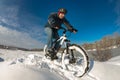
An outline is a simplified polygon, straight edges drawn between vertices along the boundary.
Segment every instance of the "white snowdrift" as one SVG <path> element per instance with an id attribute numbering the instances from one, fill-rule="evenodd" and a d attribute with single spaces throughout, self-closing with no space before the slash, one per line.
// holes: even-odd
<path id="1" fill-rule="evenodd" d="M 120 80 L 120 75 L 119 77 L 120 71 L 120 66 L 113 65 L 109 64 L 106 62 L 104 63 L 100 62 L 96 62 L 95 61 L 94 66 L 90 73 L 88 74 L 90 75 L 95 78 L 93 79 L 96 80 Z"/>
<path id="2" fill-rule="evenodd" d="M 10 65 L 8 63 L 4 62 L 5 63 L 0 63 L 0 72 L 1 70 L 0 75 L 0 80 L 62 80 L 62 79 L 59 75 L 55 75 L 55 74 L 50 72 L 46 70 L 39 70 L 35 68 L 31 67 L 26 67 L 20 64 Z"/>
<path id="3" fill-rule="evenodd" d="M 15 51 L 1 49 L 0 52 L 0 57 L 4 59 L 4 62 L 0 62 L 0 72 L 1 70 L 0 76 L 0 80 L 22 80 L 20 79 L 27 80 L 120 80 L 120 75 L 119 77 L 120 71 L 120 56 L 116 57 L 113 58 L 106 62 L 95 62 L 91 61 L 90 64 L 91 64 L 90 69 L 91 69 L 85 76 L 81 78 L 76 78 L 78 77 L 73 76 L 74 72 L 68 71 L 61 68 L 59 63 L 56 63 L 56 61 L 52 62 L 51 62 L 48 60 L 44 61 L 43 56 L 44 55 L 43 52 L 29 52 L 17 50 Z"/>
<path id="4" fill-rule="evenodd" d="M 108 61 L 106 62 L 113 65 L 116 65 L 120 66 L 120 56 L 116 56 L 118 57 L 114 57 Z"/>

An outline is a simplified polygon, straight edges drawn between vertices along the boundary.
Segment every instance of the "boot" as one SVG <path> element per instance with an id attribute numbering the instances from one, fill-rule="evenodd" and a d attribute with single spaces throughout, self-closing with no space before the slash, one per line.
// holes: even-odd
<path id="1" fill-rule="evenodd" d="M 52 49 L 48 49 L 45 55 L 45 57 L 51 57 L 53 52 L 53 50 Z"/>
<path id="2" fill-rule="evenodd" d="M 58 58 L 55 52 L 51 54 L 51 60 L 53 60 L 58 59 Z"/>

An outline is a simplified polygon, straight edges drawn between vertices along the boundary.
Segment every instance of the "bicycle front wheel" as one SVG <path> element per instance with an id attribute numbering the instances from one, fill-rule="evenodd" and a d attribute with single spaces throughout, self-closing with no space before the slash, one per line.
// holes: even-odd
<path id="1" fill-rule="evenodd" d="M 81 76 L 85 75 L 85 72 L 86 74 L 89 68 L 89 58 L 87 53 L 85 49 L 82 47 L 78 45 L 74 44 L 72 44 L 72 45 L 67 48 L 69 49 L 65 49 L 63 52 L 62 59 L 62 64 L 63 68 L 70 70 L 73 70 L 77 73 L 73 74 L 78 77 L 83 77 Z M 68 61 L 66 65 L 66 59 Z"/>

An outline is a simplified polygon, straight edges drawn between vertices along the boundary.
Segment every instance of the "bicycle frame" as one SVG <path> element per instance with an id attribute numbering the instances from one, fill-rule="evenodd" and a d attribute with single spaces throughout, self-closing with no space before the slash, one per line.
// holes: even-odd
<path id="1" fill-rule="evenodd" d="M 59 50 L 63 44 L 65 47 L 65 49 L 66 47 L 68 51 L 68 44 L 71 44 L 69 42 L 71 41 L 67 39 L 66 33 L 66 29 L 65 28 L 61 28 L 64 30 L 62 36 L 58 39 L 53 42 L 53 47 L 54 49 L 54 45 L 58 42 L 59 42 L 59 46 L 60 45 L 57 51 L 59 51 Z"/>
<path id="2" fill-rule="evenodd" d="M 68 44 L 64 41 L 67 39 L 66 34 L 62 34 L 64 35 L 60 37 L 57 41 L 58 43 L 60 40 L 60 46 L 62 46 L 64 44 L 66 48 L 66 44 Z"/>

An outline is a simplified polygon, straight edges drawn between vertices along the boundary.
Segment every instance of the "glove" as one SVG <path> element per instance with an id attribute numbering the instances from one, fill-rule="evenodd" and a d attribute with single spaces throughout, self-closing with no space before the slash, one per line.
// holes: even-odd
<path id="1" fill-rule="evenodd" d="M 57 26 L 53 28 L 58 29 L 60 28 Z"/>
<path id="2" fill-rule="evenodd" d="M 72 32 L 77 32 L 79 30 L 72 28 L 72 29 L 68 31 Z"/>
<path id="3" fill-rule="evenodd" d="M 72 29 L 72 32 L 77 32 L 79 30 L 75 29 Z"/>

